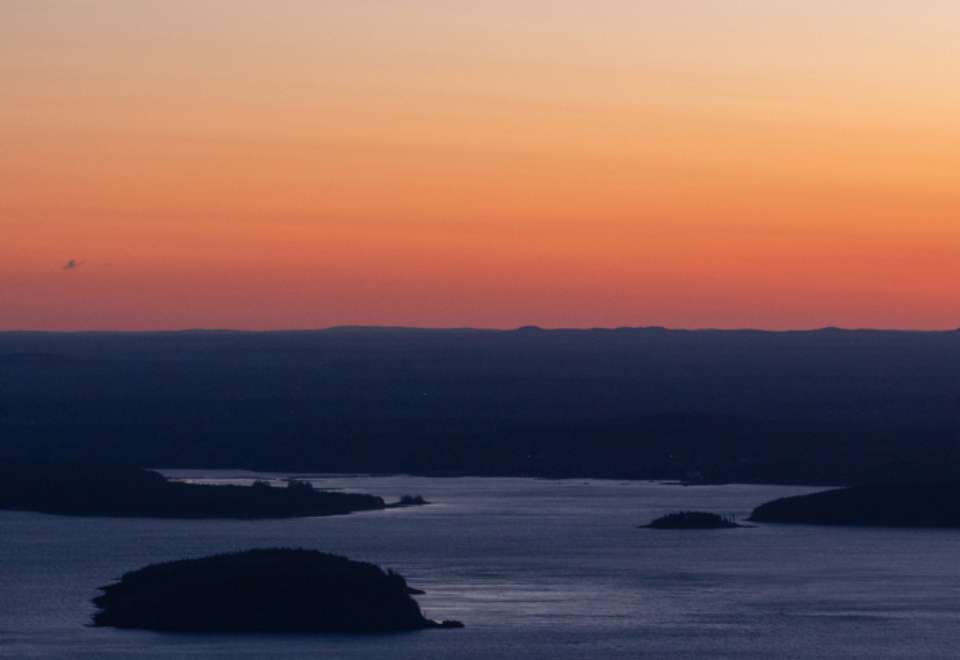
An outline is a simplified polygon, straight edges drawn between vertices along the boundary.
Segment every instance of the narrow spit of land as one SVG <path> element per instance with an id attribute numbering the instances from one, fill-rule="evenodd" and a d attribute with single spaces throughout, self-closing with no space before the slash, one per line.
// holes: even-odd
<path id="1" fill-rule="evenodd" d="M 202 485 L 171 481 L 156 472 L 95 464 L 40 462 L 7 462 L 0 465 L 0 509 L 29 511 L 52 514 L 83 516 L 180 518 L 221 518 L 256 519 L 338 515 L 356 512 L 427 503 L 418 496 L 406 496 L 397 503 L 387 504 L 383 498 L 373 495 L 316 490 L 306 481 L 290 480 L 285 487 L 273 487 L 265 482 L 257 482 L 250 486 L 228 485 Z"/>

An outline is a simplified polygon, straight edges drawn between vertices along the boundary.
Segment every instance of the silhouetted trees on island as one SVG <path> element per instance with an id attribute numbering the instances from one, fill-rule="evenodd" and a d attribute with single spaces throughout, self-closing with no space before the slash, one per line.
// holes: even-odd
<path id="1" fill-rule="evenodd" d="M 461 628 L 463 624 L 453 621 L 436 622 L 425 618 L 410 593 L 424 593 L 410 588 L 402 576 L 379 566 L 313 550 L 276 548 L 260 549 L 156 564 L 125 574 L 118 583 L 101 588 L 104 593 L 92 600 L 99 610 L 93 617 L 93 626 L 199 633 L 277 632 L 282 633 L 380 633 L 437 628 Z"/>
<path id="2" fill-rule="evenodd" d="M 201 485 L 170 481 L 155 472 L 95 464 L 71 462 L 5 462 L 0 465 L 0 509 L 22 510 L 67 515 L 186 518 L 237 518 L 246 519 L 333 515 L 425 503 L 421 498 L 388 505 L 380 496 L 320 491 L 307 481 L 290 480 L 285 488 L 273 487 L 260 480 L 251 486 L 225 485 Z"/>
<path id="3" fill-rule="evenodd" d="M 742 527 L 731 519 L 714 513 L 694 511 L 684 511 L 668 514 L 660 517 L 643 527 L 655 529 L 724 529 Z"/>

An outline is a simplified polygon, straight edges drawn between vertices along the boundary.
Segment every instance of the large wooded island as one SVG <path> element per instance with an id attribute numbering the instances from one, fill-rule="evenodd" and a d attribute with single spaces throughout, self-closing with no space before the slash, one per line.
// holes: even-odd
<path id="1" fill-rule="evenodd" d="M 448 621 L 440 623 L 425 618 L 410 593 L 422 593 L 408 587 L 404 578 L 391 570 L 314 550 L 275 548 L 262 549 L 156 564 L 125 574 L 118 583 L 101 588 L 105 592 L 92 600 L 100 610 L 93 616 L 93 626 L 199 633 L 273 632 L 278 633 L 377 633 L 463 627 L 460 622 Z"/>

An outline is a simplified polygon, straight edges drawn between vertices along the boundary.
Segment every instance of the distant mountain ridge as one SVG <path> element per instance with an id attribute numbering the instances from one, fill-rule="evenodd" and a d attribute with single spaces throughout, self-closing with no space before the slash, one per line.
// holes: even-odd
<path id="1" fill-rule="evenodd" d="M 348 471 L 406 471 L 436 474 L 526 474 L 847 484 L 882 480 L 894 472 L 915 480 L 952 479 L 960 430 L 960 333 L 826 329 L 795 332 L 641 329 L 552 330 L 529 328 L 507 331 L 465 329 L 333 328 L 315 331 L 197 331 L 133 333 L 0 333 L 0 454 L 33 457 L 108 456 L 151 467 L 243 467 Z"/>

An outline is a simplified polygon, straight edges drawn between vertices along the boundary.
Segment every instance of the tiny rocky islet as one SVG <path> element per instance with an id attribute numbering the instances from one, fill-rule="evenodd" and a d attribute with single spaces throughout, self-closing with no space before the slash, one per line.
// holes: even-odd
<path id="1" fill-rule="evenodd" d="M 717 514 L 698 511 L 683 511 L 662 516 L 640 527 L 654 529 L 725 529 L 745 527 L 729 519 Z"/>

